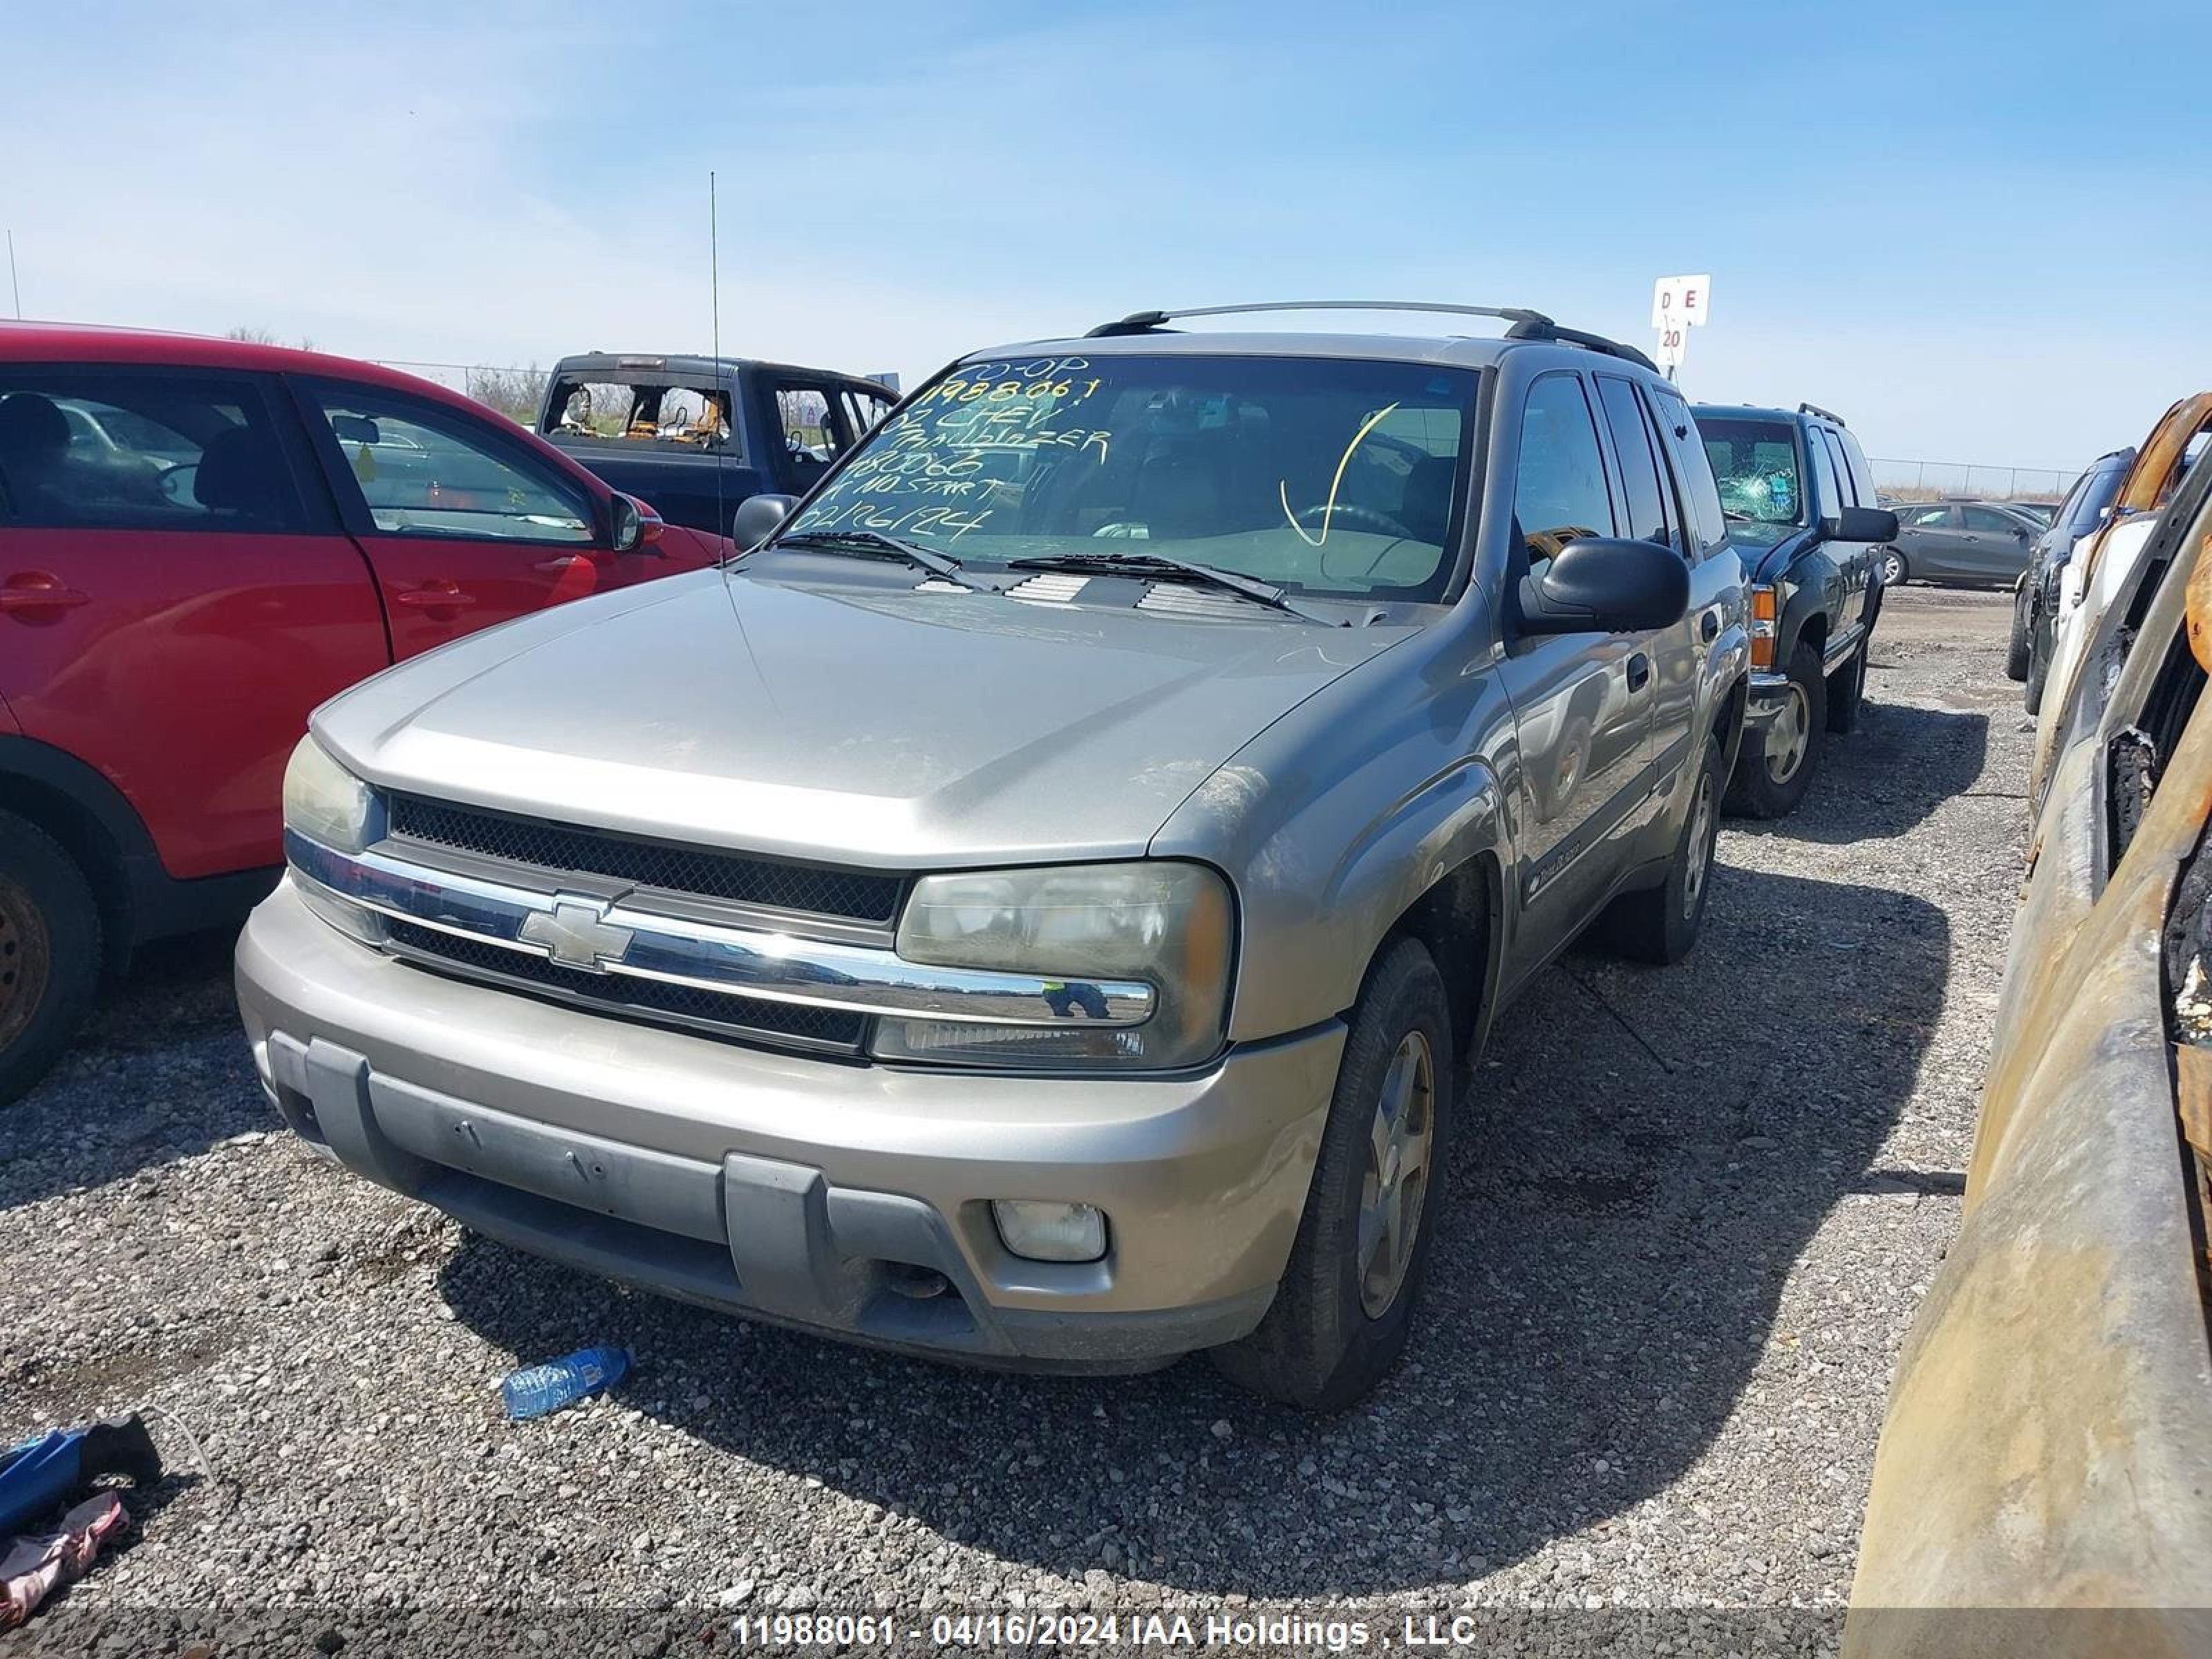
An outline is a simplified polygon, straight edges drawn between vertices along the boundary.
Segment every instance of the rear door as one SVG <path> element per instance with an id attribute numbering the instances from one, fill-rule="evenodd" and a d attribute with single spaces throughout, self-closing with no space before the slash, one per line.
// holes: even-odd
<path id="1" fill-rule="evenodd" d="M 275 382 L 260 375 L 139 366 L 0 364 L 0 692 L 27 735 L 88 763 L 122 792 L 147 825 L 169 875 L 191 878 L 277 863 L 282 769 L 313 706 L 388 662 L 383 620 L 367 564 L 336 521 L 301 434 Z"/>
<path id="2" fill-rule="evenodd" d="M 1968 505 L 1961 507 L 1963 556 L 1968 578 L 1978 583 L 2010 587 L 2025 567 L 2032 539 L 2023 523 L 1999 509 Z"/>
<path id="3" fill-rule="evenodd" d="M 611 516 L 605 495 L 496 422 L 405 392 L 343 380 L 301 378 L 290 382 L 348 530 L 367 556 L 388 614 L 394 653 L 403 659 L 502 620 L 668 572 L 672 566 L 660 550 L 649 544 L 619 555 L 610 547 Z"/>
<path id="4" fill-rule="evenodd" d="M 1610 892 L 1620 862 L 1598 850 L 1613 846 L 1647 808 L 1652 773 L 1650 746 L 1655 666 L 1648 639 L 1631 634 L 1515 635 L 1510 628 L 1499 672 L 1514 709 L 1521 757 L 1517 878 L 1534 949 L 1580 927 Z M 1513 482 L 1514 527 L 1504 582 L 1509 597 L 1571 539 L 1615 534 L 1618 520 L 1594 410 L 1580 374 L 1554 369 L 1530 382 L 1518 420 L 1519 441 Z"/>

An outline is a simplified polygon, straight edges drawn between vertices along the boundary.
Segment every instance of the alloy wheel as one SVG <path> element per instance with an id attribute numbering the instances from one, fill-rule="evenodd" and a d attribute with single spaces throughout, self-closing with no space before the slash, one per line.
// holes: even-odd
<path id="1" fill-rule="evenodd" d="M 1803 689 L 1792 682 L 1784 708 L 1769 726 L 1765 738 L 1765 758 L 1770 780 L 1778 786 L 1788 783 L 1802 763 L 1808 745 L 1810 731 L 1809 710 Z"/>
<path id="2" fill-rule="evenodd" d="M 1691 826 L 1691 839 L 1683 887 L 1683 914 L 1686 919 L 1697 914 L 1705 884 L 1710 869 L 1715 829 L 1715 785 L 1710 772 L 1701 777 Z"/>
<path id="3" fill-rule="evenodd" d="M 1435 1137 L 1435 1067 L 1430 1042 L 1420 1030 L 1412 1030 L 1401 1039 L 1385 1073 L 1371 1126 L 1360 1192 L 1355 1265 L 1362 1308 L 1370 1318 L 1379 1318 L 1389 1310 L 1402 1287 L 1412 1258 L 1430 1181 Z"/>

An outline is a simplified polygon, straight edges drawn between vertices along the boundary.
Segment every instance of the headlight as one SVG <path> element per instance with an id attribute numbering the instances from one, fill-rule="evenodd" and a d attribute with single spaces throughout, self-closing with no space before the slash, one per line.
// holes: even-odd
<path id="1" fill-rule="evenodd" d="M 1069 982 L 1070 1011 L 1065 1024 L 1028 1027 L 885 1017 L 878 1024 L 872 1049 L 878 1058 L 951 1065 L 1042 1068 L 1090 1065 L 1158 1069 L 1196 1064 L 1212 1057 L 1222 1042 L 1233 954 L 1232 906 L 1226 881 L 1211 869 L 1190 863 L 1143 862 L 927 877 L 916 884 L 902 915 L 896 940 L 898 955 L 915 963 L 1015 972 Z M 1109 978 L 1143 980 L 1158 991 L 1155 1012 L 1139 1025 L 1085 1026 L 1083 983 Z"/>
<path id="2" fill-rule="evenodd" d="M 287 766 L 283 791 L 283 813 L 285 828 L 335 850 L 357 853 L 368 843 L 375 799 L 369 786 L 336 763 L 311 735 L 296 744 Z"/>
<path id="3" fill-rule="evenodd" d="M 342 768 L 311 736 L 296 744 L 287 767 L 283 790 L 283 816 L 288 839 L 295 836 L 338 852 L 357 852 L 381 836 L 377 799 L 369 786 Z M 380 915 L 333 892 L 295 866 L 293 884 L 308 907 L 334 927 L 366 943 L 380 942 L 385 932 Z"/>

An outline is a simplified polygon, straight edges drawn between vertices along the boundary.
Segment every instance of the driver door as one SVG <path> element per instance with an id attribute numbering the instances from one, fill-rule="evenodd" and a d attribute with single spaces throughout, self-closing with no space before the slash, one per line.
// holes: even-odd
<path id="1" fill-rule="evenodd" d="M 1520 763 L 1515 800 L 1521 821 L 1514 838 L 1524 924 L 1533 930 L 1524 949 L 1539 957 L 1583 927 L 1609 895 L 1621 861 L 1607 852 L 1634 830 L 1650 793 L 1656 670 L 1650 638 L 1643 635 L 1590 633 L 1512 636 L 1510 629 L 1499 672 L 1515 714 Z M 1521 578 L 1540 571 L 1560 546 L 1580 537 L 1629 534 L 1617 514 L 1589 390 L 1581 374 L 1560 369 L 1532 382 L 1522 412 L 1514 483 L 1514 529 L 1504 584 L 1509 613 Z"/>
<path id="2" fill-rule="evenodd" d="M 609 544 L 611 526 L 603 501 L 494 422 L 405 392 L 337 380 L 292 382 L 347 527 L 371 565 L 389 622 L 394 657 L 403 659 L 499 622 L 657 574 L 666 568 L 643 550 L 617 555 Z"/>

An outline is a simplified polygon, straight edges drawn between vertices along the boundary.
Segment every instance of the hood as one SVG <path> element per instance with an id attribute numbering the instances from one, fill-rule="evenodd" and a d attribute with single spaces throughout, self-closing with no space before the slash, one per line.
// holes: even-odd
<path id="1" fill-rule="evenodd" d="M 1744 565 L 1748 581 L 1766 581 L 1787 565 L 1813 533 L 1809 527 L 1796 525 L 1732 521 L 1729 527 L 1730 539 Z"/>
<path id="2" fill-rule="evenodd" d="M 1139 855 L 1174 808 L 1237 750 L 1291 707 L 1419 629 L 1404 623 L 1336 629 L 1256 611 L 1250 619 L 1206 621 L 914 587 L 863 567 L 850 586 L 767 579 L 720 569 L 669 578 L 528 617 L 388 671 L 317 711 L 313 730 L 337 757 L 374 783 L 444 799 L 669 839 L 891 868 Z"/>

